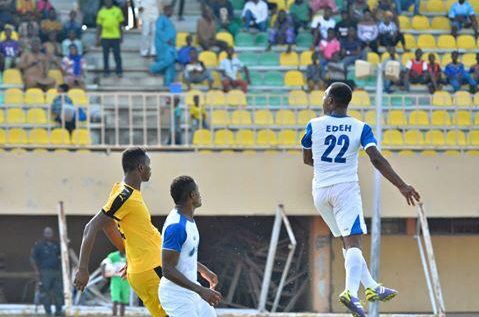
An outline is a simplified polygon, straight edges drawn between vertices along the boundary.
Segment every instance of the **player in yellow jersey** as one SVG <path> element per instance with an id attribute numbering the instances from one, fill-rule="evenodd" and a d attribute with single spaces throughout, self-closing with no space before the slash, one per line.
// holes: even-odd
<path id="1" fill-rule="evenodd" d="M 107 202 L 103 207 L 89 222 L 85 227 L 80 253 L 79 267 L 75 277 L 74 284 L 79 290 L 83 291 L 89 280 L 88 266 L 91 252 L 98 232 L 103 230 L 113 244 L 121 251 L 125 251 L 127 260 L 127 278 L 132 288 L 141 299 L 153 317 L 165 317 L 166 315 L 159 301 L 158 291 L 161 273 L 161 247 L 162 241 L 160 233 L 151 222 L 151 216 L 140 192 L 141 183 L 149 180 L 151 175 L 150 158 L 144 149 L 136 147 L 123 151 L 122 164 L 124 172 L 123 182 L 114 184 Z"/>

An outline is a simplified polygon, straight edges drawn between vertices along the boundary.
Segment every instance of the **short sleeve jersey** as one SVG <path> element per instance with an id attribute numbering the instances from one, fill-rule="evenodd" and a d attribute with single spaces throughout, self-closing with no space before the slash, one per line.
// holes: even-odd
<path id="1" fill-rule="evenodd" d="M 101 34 L 101 39 L 120 39 L 121 35 L 120 28 L 121 24 L 124 20 L 123 13 L 117 6 L 113 6 L 110 8 L 103 7 L 98 13 L 96 23 L 102 27 Z"/>

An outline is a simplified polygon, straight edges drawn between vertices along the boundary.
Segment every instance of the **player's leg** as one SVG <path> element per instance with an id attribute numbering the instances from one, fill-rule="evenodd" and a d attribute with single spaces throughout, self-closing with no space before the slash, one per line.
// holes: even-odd
<path id="1" fill-rule="evenodd" d="M 204 300 L 198 295 L 197 296 L 196 300 L 197 308 L 197 312 L 198 316 L 205 317 L 217 317 L 216 311 L 215 310 L 213 306 L 212 306 Z"/>
<path id="2" fill-rule="evenodd" d="M 114 301 L 112 307 L 112 316 L 119 316 L 117 315 L 118 311 L 118 302 Z"/>
<path id="3" fill-rule="evenodd" d="M 190 292 L 177 290 L 178 289 L 165 288 L 160 285 L 159 292 L 159 296 L 163 307 L 167 313 L 169 317 L 208 317 L 205 315 L 199 315 L 197 312 L 195 298 L 195 294 Z"/>
<path id="4" fill-rule="evenodd" d="M 143 302 L 145 306 L 153 317 L 165 317 L 167 316 L 165 312 L 161 306 L 158 296 L 158 291 L 160 279 L 153 269 L 148 271 L 140 273 L 136 273 L 132 274 L 128 273 L 128 280 L 131 287 L 140 298 Z"/>
<path id="5" fill-rule="evenodd" d="M 316 209 L 320 214 L 322 218 L 328 226 L 334 237 L 340 237 L 340 231 L 338 226 L 333 212 L 333 208 L 329 200 L 330 187 L 325 187 L 323 188 L 317 188 L 313 190 L 313 196 L 314 204 Z"/>

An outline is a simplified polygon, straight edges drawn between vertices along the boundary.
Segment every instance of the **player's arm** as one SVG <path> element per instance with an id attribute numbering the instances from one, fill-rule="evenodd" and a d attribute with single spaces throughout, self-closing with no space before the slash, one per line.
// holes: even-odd
<path id="1" fill-rule="evenodd" d="M 302 149 L 303 157 L 303 163 L 310 166 L 314 166 L 314 163 L 312 151 L 312 129 L 311 122 L 309 122 L 306 128 L 305 133 L 301 140 Z"/>
<path id="2" fill-rule="evenodd" d="M 303 148 L 302 152 L 303 156 L 303 160 L 304 164 L 311 166 L 314 166 L 313 155 L 312 156 L 312 151 L 311 149 L 307 149 Z"/>
<path id="3" fill-rule="evenodd" d="M 395 186 L 398 188 L 402 195 L 406 198 L 408 205 L 415 205 L 415 201 L 420 202 L 420 196 L 413 186 L 406 184 L 402 179 L 395 171 L 387 160 L 378 150 L 376 146 L 368 146 L 366 150 L 371 162 L 375 168 L 379 170 L 382 175 Z"/>
<path id="4" fill-rule="evenodd" d="M 197 265 L 198 271 L 203 278 L 209 282 L 210 286 L 211 289 L 215 289 L 215 288 L 218 283 L 218 279 L 217 275 L 204 265 L 202 263 L 198 262 Z"/>

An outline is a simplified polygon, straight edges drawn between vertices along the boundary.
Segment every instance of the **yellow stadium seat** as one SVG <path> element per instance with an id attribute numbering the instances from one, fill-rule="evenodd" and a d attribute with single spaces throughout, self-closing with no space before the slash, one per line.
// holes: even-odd
<path id="1" fill-rule="evenodd" d="M 454 105 L 459 106 L 471 106 L 472 104 L 472 99 L 470 93 L 465 91 L 459 91 L 455 93 L 454 100 Z"/>
<path id="2" fill-rule="evenodd" d="M 383 135 L 383 144 L 385 145 L 389 145 L 394 146 L 403 145 L 403 138 L 401 132 L 397 130 L 386 130 Z"/>
<path id="3" fill-rule="evenodd" d="M 288 71 L 285 75 L 284 80 L 284 84 L 287 86 L 302 86 L 305 84 L 304 79 L 302 72 L 295 70 L 291 70 L 293 71 Z"/>
<path id="4" fill-rule="evenodd" d="M 446 144 L 452 146 L 458 145 L 461 146 L 465 146 L 466 144 L 466 137 L 463 131 L 454 130 L 452 131 L 448 131 L 446 134 Z"/>
<path id="5" fill-rule="evenodd" d="M 398 17 L 400 29 L 403 30 L 411 29 L 411 27 L 410 20 L 408 16 L 406 16 L 402 15 Z"/>
<path id="6" fill-rule="evenodd" d="M 368 52 L 367 55 L 367 61 L 372 64 L 376 65 L 376 64 L 380 63 L 380 58 L 378 54 L 373 52 Z"/>
<path id="7" fill-rule="evenodd" d="M 62 129 L 58 128 L 53 130 L 52 130 L 50 134 L 50 143 L 54 145 L 67 145 L 71 144 L 70 134 L 69 133 L 66 129 Z"/>
<path id="8" fill-rule="evenodd" d="M 216 39 L 219 40 L 226 42 L 230 47 L 234 47 L 234 40 L 232 34 L 228 32 L 218 32 L 216 35 Z"/>
<path id="9" fill-rule="evenodd" d="M 29 109 L 27 112 L 26 122 L 30 124 L 47 124 L 48 122 L 47 114 L 45 110 L 38 108 L 32 108 L 34 109 Z"/>
<path id="10" fill-rule="evenodd" d="M 302 126 L 306 126 L 308 122 L 312 119 L 316 117 L 316 113 L 314 111 L 307 109 L 309 110 L 303 110 L 299 111 L 297 121 L 298 124 Z"/>
<path id="11" fill-rule="evenodd" d="M 434 36 L 430 34 L 422 34 L 420 35 L 419 35 L 417 43 L 418 47 L 422 49 L 436 49 L 436 42 Z"/>
<path id="12" fill-rule="evenodd" d="M 362 121 L 362 116 L 360 112 L 361 111 L 354 110 L 350 110 L 349 112 L 348 110 L 348 115 L 351 117 L 355 118 L 361 121 Z"/>
<path id="13" fill-rule="evenodd" d="M 427 112 L 420 110 L 414 110 L 416 111 L 412 111 L 409 116 L 409 125 L 422 126 L 430 125 L 429 124 L 429 120 Z"/>
<path id="14" fill-rule="evenodd" d="M 468 137 L 468 144 L 471 145 L 475 146 L 479 146 L 479 130 L 473 130 L 469 132 Z"/>
<path id="15" fill-rule="evenodd" d="M 23 129 L 13 128 L 15 129 L 10 129 L 7 134 L 7 143 L 12 144 L 27 144 L 28 142 L 27 134 L 25 130 Z"/>
<path id="16" fill-rule="evenodd" d="M 311 64 L 312 64 L 312 52 L 309 50 L 305 51 L 303 51 L 300 56 L 300 65 L 303 66 L 307 66 Z"/>
<path id="17" fill-rule="evenodd" d="M 288 146 L 294 146 L 299 144 L 297 140 L 297 135 L 296 131 L 292 130 L 283 130 L 278 133 L 278 143 L 279 145 Z"/>
<path id="18" fill-rule="evenodd" d="M 0 109 L 0 124 L 4 123 L 5 122 L 4 111 Z"/>
<path id="19" fill-rule="evenodd" d="M 63 84 L 64 82 L 63 74 L 62 74 L 61 70 L 57 69 L 51 69 L 50 71 L 49 69 L 47 76 L 54 79 L 56 83 L 57 86 Z"/>
<path id="20" fill-rule="evenodd" d="M 421 31 L 430 29 L 429 19 L 427 17 L 419 15 L 412 17 L 411 24 L 412 28 L 416 30 Z"/>
<path id="21" fill-rule="evenodd" d="M 455 150 L 446 150 L 443 154 L 443 155 L 448 156 L 459 156 L 461 153 L 459 151 Z"/>
<path id="22" fill-rule="evenodd" d="M 22 75 L 18 69 L 13 68 L 11 69 L 6 69 L 3 73 L 3 83 L 7 85 L 23 85 Z"/>
<path id="23" fill-rule="evenodd" d="M 431 29 L 434 30 L 450 31 L 451 27 L 450 26 L 450 22 L 448 18 L 443 16 L 436 16 L 438 17 L 434 17 L 431 22 Z"/>
<path id="24" fill-rule="evenodd" d="M 465 67 L 469 68 L 477 63 L 476 60 L 476 54 L 472 53 L 467 53 L 462 56 L 462 60 L 461 60 Z"/>
<path id="25" fill-rule="evenodd" d="M 445 145 L 445 141 L 444 134 L 442 131 L 436 130 L 430 130 L 426 132 L 425 137 L 425 144 L 429 145 L 433 145 L 440 146 Z"/>
<path id="26" fill-rule="evenodd" d="M 301 90 L 294 90 L 290 92 L 288 98 L 288 102 L 290 106 L 307 106 L 308 104 L 308 98 L 307 93 Z"/>
<path id="27" fill-rule="evenodd" d="M 72 144 L 77 145 L 83 145 L 83 146 L 92 144 L 91 136 L 89 130 L 85 129 L 77 129 L 72 132 L 71 140 Z"/>
<path id="28" fill-rule="evenodd" d="M 352 95 L 352 99 L 350 103 L 351 105 L 356 106 L 363 106 L 367 107 L 371 105 L 371 103 L 369 95 L 366 91 L 362 90 L 355 90 Z"/>
<path id="29" fill-rule="evenodd" d="M 277 139 L 276 134 L 271 130 L 268 129 L 264 130 L 260 130 L 258 131 L 256 140 L 256 144 L 260 146 L 267 146 L 276 145 L 277 143 Z"/>
<path id="30" fill-rule="evenodd" d="M 186 45 L 186 37 L 190 34 L 186 32 L 178 32 L 176 36 L 176 47 L 181 47 Z M 195 35 L 192 34 L 193 38 L 193 42 L 195 43 Z"/>
<path id="31" fill-rule="evenodd" d="M 234 145 L 234 135 L 232 131 L 226 129 L 223 129 L 216 131 L 214 135 L 214 145 L 219 146 L 230 146 Z"/>
<path id="32" fill-rule="evenodd" d="M 471 151 L 467 151 L 466 154 L 468 156 L 479 157 L 479 150 L 469 150 Z"/>
<path id="33" fill-rule="evenodd" d="M 272 125 L 274 124 L 273 115 L 270 110 L 256 110 L 253 115 L 254 119 L 254 123 L 257 125 Z"/>
<path id="34" fill-rule="evenodd" d="M 324 91 L 320 90 L 313 90 L 310 94 L 309 98 L 309 102 L 311 106 L 322 106 L 323 104 L 324 95 Z"/>
<path id="35" fill-rule="evenodd" d="M 459 35 L 457 38 L 457 47 L 461 49 L 468 50 L 475 49 L 476 47 L 476 43 L 475 38 L 471 35 Z"/>
<path id="36" fill-rule="evenodd" d="M 212 136 L 210 131 L 205 129 L 198 129 L 200 130 L 196 130 L 193 136 L 193 145 L 202 146 L 211 145 L 212 140 Z"/>
<path id="37" fill-rule="evenodd" d="M 33 129 L 29 132 L 28 143 L 30 144 L 41 145 L 45 145 L 49 143 L 49 136 L 47 130 L 43 129 Z"/>
<path id="38" fill-rule="evenodd" d="M 385 52 L 381 54 L 381 63 L 385 62 L 386 60 L 390 58 L 390 54 L 387 52 Z"/>
<path id="39" fill-rule="evenodd" d="M 376 125 L 376 111 L 372 110 L 368 111 L 367 111 L 364 116 L 364 121 L 369 124 L 372 125 Z"/>
<path id="40" fill-rule="evenodd" d="M 416 156 L 416 153 L 414 151 L 408 150 L 401 150 L 403 151 L 399 151 L 398 155 L 402 157 L 412 157 Z"/>
<path id="41" fill-rule="evenodd" d="M 252 123 L 251 115 L 249 111 L 243 110 L 235 110 L 232 114 L 231 123 L 234 125 L 251 125 Z"/>
<path id="42" fill-rule="evenodd" d="M 460 110 L 456 112 L 453 117 L 453 122 L 455 125 L 462 126 L 468 126 L 472 125 L 472 121 L 471 114 L 469 111 Z"/>
<path id="43" fill-rule="evenodd" d="M 202 51 L 199 55 L 199 60 L 203 62 L 206 68 L 207 67 L 217 67 L 218 65 L 218 59 L 216 53 L 211 51 Z"/>
<path id="44" fill-rule="evenodd" d="M 254 146 L 255 144 L 255 139 L 254 132 L 251 130 L 240 130 L 236 133 L 235 140 L 235 144 L 239 146 Z"/>
<path id="45" fill-rule="evenodd" d="M 456 42 L 455 38 L 451 35 L 446 35 L 442 34 L 444 35 L 440 35 L 437 42 L 437 48 L 440 49 L 448 49 L 448 50 L 452 49 L 456 49 Z"/>
<path id="46" fill-rule="evenodd" d="M 47 91 L 45 99 L 46 104 L 51 104 L 56 97 L 57 97 L 58 93 L 56 89 L 57 88 L 52 88 Z"/>
<path id="47" fill-rule="evenodd" d="M 441 62 L 440 63 L 442 68 L 445 68 L 448 64 L 452 62 L 452 59 L 450 54 L 444 54 L 441 59 Z"/>
<path id="48" fill-rule="evenodd" d="M 226 105 L 226 97 L 223 91 L 219 90 L 209 90 L 206 94 L 206 105 L 209 106 L 221 106 Z"/>
<path id="49" fill-rule="evenodd" d="M 227 104 L 231 106 L 246 106 L 247 104 L 246 96 L 245 95 L 243 91 L 235 89 L 228 92 L 226 96 Z"/>
<path id="50" fill-rule="evenodd" d="M 422 133 L 418 130 L 409 130 L 404 133 L 404 144 L 407 145 L 423 145 L 424 143 L 424 137 Z"/>
<path id="51" fill-rule="evenodd" d="M 24 98 L 24 101 L 26 105 L 42 105 L 46 103 L 44 93 L 41 89 L 37 88 L 30 88 L 26 90 Z"/>
<path id="52" fill-rule="evenodd" d="M 6 114 L 6 122 L 10 124 L 22 124 L 26 123 L 26 118 L 25 113 L 22 109 L 16 108 L 8 108 Z"/>
<path id="53" fill-rule="evenodd" d="M 74 105 L 81 106 L 85 106 L 89 104 L 89 101 L 87 96 L 84 90 L 83 89 L 73 88 L 68 91 L 68 95 L 74 104 Z"/>
<path id="54" fill-rule="evenodd" d="M 475 94 L 473 100 L 474 106 L 477 106 L 475 107 L 479 106 L 479 92 Z"/>
<path id="55" fill-rule="evenodd" d="M 413 35 L 409 34 L 404 34 L 405 42 L 407 49 L 412 49 L 416 48 L 416 41 Z M 399 42 L 398 45 L 399 47 Z"/>
<path id="56" fill-rule="evenodd" d="M 405 125 L 407 124 L 407 120 L 405 114 L 402 110 L 391 110 L 388 112 L 387 119 L 387 124 L 390 125 L 394 125 L 398 126 Z"/>
<path id="57" fill-rule="evenodd" d="M 290 125 L 296 125 L 296 118 L 294 112 L 289 110 L 278 110 L 275 116 L 275 124 L 284 126 L 285 125 L 289 126 Z"/>
<path id="58" fill-rule="evenodd" d="M 280 65 L 283 66 L 297 67 L 299 64 L 299 57 L 297 53 L 295 52 L 286 53 L 288 52 L 282 52 L 280 55 Z"/>
<path id="59" fill-rule="evenodd" d="M 23 91 L 17 88 L 10 88 L 5 91 L 4 96 L 4 103 L 7 105 L 23 105 L 24 101 Z"/>
<path id="60" fill-rule="evenodd" d="M 205 103 L 205 97 L 203 93 L 201 91 L 192 89 L 186 93 L 185 100 L 186 105 L 191 106 L 195 105 L 194 99 L 195 101 L 195 96 L 198 96 L 199 100 L 199 105 L 204 105 Z"/>
<path id="61" fill-rule="evenodd" d="M 230 122 L 229 114 L 227 111 L 223 110 L 213 110 L 211 116 L 211 121 L 210 119 L 211 124 L 215 126 L 219 126 L 228 125 Z"/>
<path id="62" fill-rule="evenodd" d="M 402 54 L 401 61 L 404 66 L 408 61 L 409 61 L 415 58 L 415 56 L 413 52 L 406 52 Z"/>
<path id="63" fill-rule="evenodd" d="M 433 97 L 432 102 L 433 106 L 448 106 L 448 107 L 452 106 L 452 99 L 450 94 L 446 91 L 436 91 L 433 95 Z"/>
<path id="64" fill-rule="evenodd" d="M 451 125 L 451 120 L 449 114 L 445 111 L 433 111 L 431 117 L 431 124 L 434 126 L 447 126 Z"/>
<path id="65" fill-rule="evenodd" d="M 0 144 L 5 144 L 6 142 L 6 135 L 5 130 L 1 129 L 0 130 Z"/>
<path id="66" fill-rule="evenodd" d="M 430 13 L 443 13 L 447 11 L 445 4 L 442 0 L 428 0 L 426 4 L 426 11 Z"/>
<path id="67" fill-rule="evenodd" d="M 421 156 L 428 157 L 433 157 L 437 156 L 437 152 L 433 150 L 425 150 L 420 153 Z"/>

